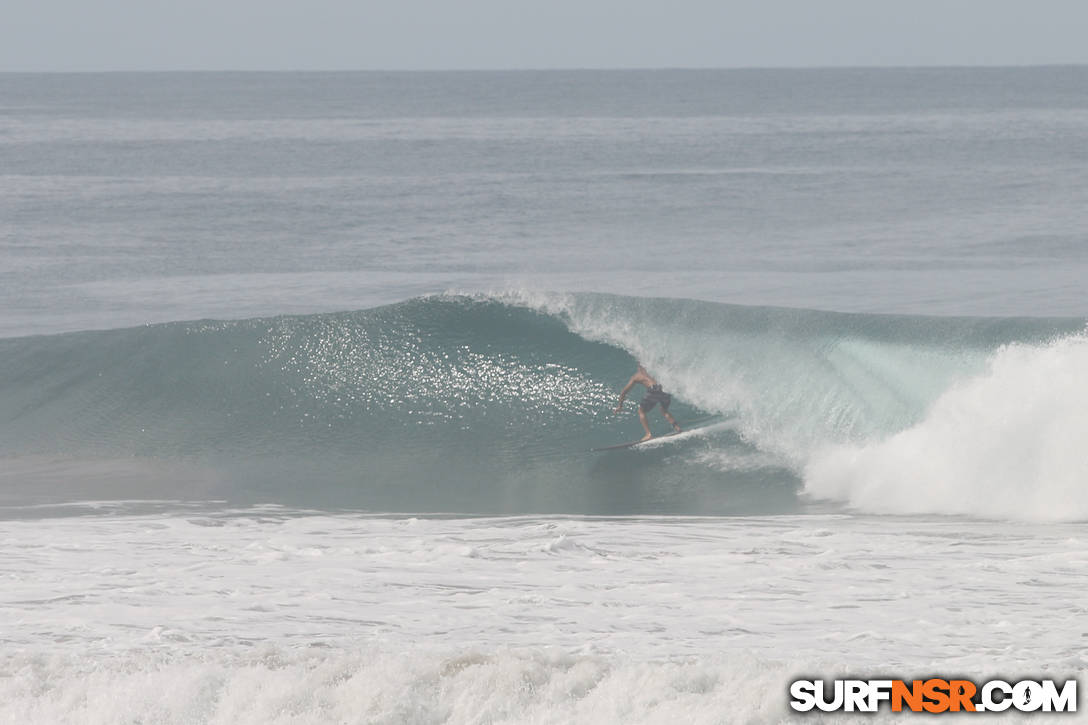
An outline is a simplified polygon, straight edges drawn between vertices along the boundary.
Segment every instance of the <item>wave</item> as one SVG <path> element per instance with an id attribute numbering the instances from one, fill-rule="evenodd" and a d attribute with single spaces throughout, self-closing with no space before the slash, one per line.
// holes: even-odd
<path id="1" fill-rule="evenodd" d="M 1088 493 L 1085 488 L 1088 458 L 1084 445 L 1088 431 L 1088 337 L 1079 334 L 1039 346 L 1011 344 L 995 353 L 982 374 L 957 383 L 940 397 L 919 423 L 888 437 L 874 441 L 830 447 L 815 455 L 805 467 L 806 488 L 815 495 L 842 500 L 861 510 L 882 513 L 934 512 L 1004 518 L 1088 520 Z"/>
<path id="2" fill-rule="evenodd" d="M 1083 320 L 944 318 L 848 314 L 609 295 L 509 292 L 489 295 L 444 295 L 355 312 L 242 320 L 172 323 L 127 329 L 0 340 L 0 454 L 12 459 L 110 460 L 139 467 L 149 495 L 256 498 L 298 505 L 437 512 L 634 514 L 653 513 L 772 513 L 804 510 L 812 498 L 834 499 L 863 510 L 902 513 L 924 511 L 1051 517 L 1088 516 L 1088 499 L 1074 487 L 1077 434 L 1086 430 L 1076 369 L 1084 349 Z M 632 404 L 620 417 L 610 411 L 637 358 L 676 396 L 673 411 L 681 421 L 719 415 L 705 434 L 647 448 L 597 455 L 587 449 L 636 438 L 642 433 Z M 1032 506 L 976 502 L 990 480 L 987 447 L 1033 463 L 1002 467 L 1002 500 L 1032 499 Z M 213 471 L 187 492 L 174 476 L 148 474 L 182 465 Z M 71 483 L 86 498 L 123 474 L 96 467 L 100 475 Z M 34 487 L 41 498 L 60 484 Z M 663 432 L 665 422 L 654 412 L 650 420 Z M 1001 425 L 977 424 L 998 415 Z"/>

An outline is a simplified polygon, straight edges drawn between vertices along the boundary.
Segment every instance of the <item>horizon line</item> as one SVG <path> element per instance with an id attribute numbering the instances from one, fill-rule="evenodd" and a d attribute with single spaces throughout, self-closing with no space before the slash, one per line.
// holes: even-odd
<path id="1" fill-rule="evenodd" d="M 876 70 L 978 70 L 1071 68 L 1088 67 L 1087 62 L 1026 63 L 1022 64 L 932 64 L 906 65 L 897 64 L 881 65 L 818 65 L 806 66 L 784 65 L 721 66 L 613 66 L 525 67 L 495 68 L 477 67 L 449 68 L 224 68 L 98 69 L 0 70 L 0 75 L 156 74 L 239 73 L 312 73 L 317 74 L 358 73 L 529 73 L 596 72 L 634 72 L 779 71 Z"/>

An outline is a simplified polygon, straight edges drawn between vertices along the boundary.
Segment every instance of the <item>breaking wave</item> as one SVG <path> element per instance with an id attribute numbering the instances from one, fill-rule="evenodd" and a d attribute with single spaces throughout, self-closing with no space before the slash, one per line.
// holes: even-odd
<path id="1" fill-rule="evenodd" d="M 511 293 L 428 297 L 363 311 L 234 321 L 205 321 L 0 340 L 0 453 L 10 463 L 66 472 L 45 487 L 5 478 L 5 501 L 104 497 L 127 475 L 135 498 L 238 498 L 319 507 L 467 513 L 706 514 L 797 512 L 822 499 L 877 513 L 940 512 L 1051 519 L 1088 517 L 1088 497 L 1078 485 L 1088 467 L 1078 442 L 1088 431 L 1087 343 L 1083 320 L 948 318 L 847 314 L 608 295 Z M 676 396 L 673 411 L 680 420 L 711 422 L 698 433 L 642 449 L 592 454 L 587 449 L 637 438 L 641 431 L 631 402 L 622 416 L 610 411 L 637 358 Z M 659 433 L 667 426 L 652 412 Z"/>

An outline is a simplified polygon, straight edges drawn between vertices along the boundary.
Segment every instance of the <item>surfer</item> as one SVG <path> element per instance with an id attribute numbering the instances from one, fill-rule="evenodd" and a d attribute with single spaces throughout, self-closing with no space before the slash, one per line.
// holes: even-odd
<path id="1" fill-rule="evenodd" d="M 677 433 L 681 432 L 681 428 L 668 410 L 671 400 L 671 395 L 663 391 L 660 384 L 647 372 L 640 362 L 637 371 L 630 379 L 621 392 L 615 412 L 620 413 L 627 395 L 631 388 L 637 384 L 643 385 L 647 391 L 639 406 L 639 418 L 646 434 L 640 441 L 646 441 L 653 437 L 646 415 L 655 405 L 660 404 L 663 415 L 674 428 Z"/>

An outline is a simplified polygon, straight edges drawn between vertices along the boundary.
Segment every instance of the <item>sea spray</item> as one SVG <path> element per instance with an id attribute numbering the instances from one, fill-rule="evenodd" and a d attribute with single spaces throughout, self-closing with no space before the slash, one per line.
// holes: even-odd
<path id="1" fill-rule="evenodd" d="M 805 470 L 806 491 L 811 495 L 845 501 L 859 510 L 881 513 L 943 513 L 1005 518 L 1084 520 L 1088 517 L 1088 387 L 1088 336 L 1077 334 L 1042 345 L 1009 344 L 996 352 L 983 373 L 958 382 L 943 394 L 917 424 L 882 439 L 826 448 L 812 458 Z"/>

